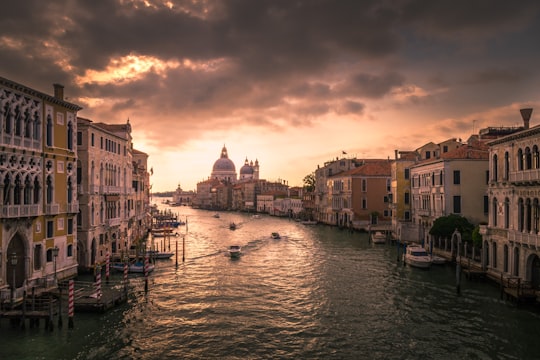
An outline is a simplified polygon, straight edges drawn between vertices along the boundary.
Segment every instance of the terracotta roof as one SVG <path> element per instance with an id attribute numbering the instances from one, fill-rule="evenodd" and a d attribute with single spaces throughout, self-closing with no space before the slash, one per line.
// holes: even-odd
<path id="1" fill-rule="evenodd" d="M 363 164 L 354 169 L 335 175 L 334 177 L 340 177 L 352 175 L 377 176 L 391 176 L 391 161 L 386 159 L 365 159 Z"/>
<path id="2" fill-rule="evenodd" d="M 471 144 L 467 144 L 443 154 L 441 156 L 442 159 L 478 159 L 480 160 L 485 159 L 485 160 L 489 159 L 489 146 L 485 143 L 481 141 L 472 141 Z"/>

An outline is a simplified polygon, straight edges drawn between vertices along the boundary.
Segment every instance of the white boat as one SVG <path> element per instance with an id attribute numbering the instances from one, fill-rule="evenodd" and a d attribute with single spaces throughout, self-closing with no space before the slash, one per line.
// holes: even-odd
<path id="1" fill-rule="evenodd" d="M 162 252 L 155 250 L 148 250 L 147 253 L 150 258 L 157 259 L 169 259 L 175 254 L 172 252 Z"/>
<path id="2" fill-rule="evenodd" d="M 256 219 L 260 219 L 261 218 L 259 214 L 256 214 L 251 216 L 253 217 L 251 218 Z"/>
<path id="3" fill-rule="evenodd" d="M 442 257 L 435 255 L 431 255 L 431 258 L 432 264 L 437 265 L 441 265 L 446 263 L 446 259 Z"/>
<path id="4" fill-rule="evenodd" d="M 274 239 L 280 239 L 281 237 L 278 232 L 272 232 L 271 234 L 271 238 Z"/>
<path id="5" fill-rule="evenodd" d="M 153 237 L 159 237 L 174 236 L 178 236 L 178 233 L 176 232 L 173 233 L 174 229 L 172 228 L 159 228 L 155 229 L 152 229 L 151 232 Z"/>
<path id="6" fill-rule="evenodd" d="M 307 225 L 316 225 L 317 223 L 317 221 L 313 220 L 305 220 L 301 222 L 302 224 Z"/>
<path id="7" fill-rule="evenodd" d="M 420 246 L 411 245 L 406 247 L 405 259 L 404 261 L 411 266 L 419 268 L 429 268 L 432 263 L 431 257 L 424 248 Z"/>
<path id="8" fill-rule="evenodd" d="M 144 269 L 145 267 L 144 262 L 140 261 L 138 261 L 128 265 L 128 272 L 131 273 L 144 273 Z M 111 267 L 115 270 L 123 272 L 124 270 L 124 263 L 113 263 Z M 148 266 L 148 273 L 152 272 L 155 268 L 153 264 L 149 263 Z"/>
<path id="9" fill-rule="evenodd" d="M 383 232 L 377 231 L 373 233 L 372 233 L 371 237 L 373 244 L 382 244 L 386 243 L 386 236 Z"/>
<path id="10" fill-rule="evenodd" d="M 228 250 L 229 254 L 231 258 L 239 258 L 241 254 L 241 247 L 237 245 L 231 245 Z"/>
<path id="11" fill-rule="evenodd" d="M 220 214 L 218 213 L 216 213 L 212 216 L 215 218 L 220 218 Z"/>

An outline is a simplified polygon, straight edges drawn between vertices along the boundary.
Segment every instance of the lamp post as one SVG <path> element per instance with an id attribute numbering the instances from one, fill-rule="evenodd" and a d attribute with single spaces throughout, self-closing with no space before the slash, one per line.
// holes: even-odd
<path id="1" fill-rule="evenodd" d="M 56 245 L 52 250 L 53 259 L 54 269 L 54 279 L 55 285 L 57 282 L 57 277 L 56 262 L 59 251 L 59 249 Z"/>
<path id="2" fill-rule="evenodd" d="M 11 255 L 10 259 L 13 270 L 13 275 L 12 290 L 12 294 L 11 298 L 12 302 L 12 308 L 14 303 L 15 297 L 16 277 L 16 267 L 18 260 L 17 255 L 14 251 Z"/>

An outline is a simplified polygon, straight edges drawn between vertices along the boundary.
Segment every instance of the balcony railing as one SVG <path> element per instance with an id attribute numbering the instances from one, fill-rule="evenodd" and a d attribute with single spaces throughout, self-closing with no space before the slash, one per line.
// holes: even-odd
<path id="1" fill-rule="evenodd" d="M 540 182 L 540 169 L 533 169 L 531 170 L 525 170 L 521 171 L 511 172 L 509 178 L 511 183 L 512 182 Z"/>
<path id="2" fill-rule="evenodd" d="M 60 208 L 59 204 L 47 204 L 45 207 L 45 211 L 46 215 L 56 215 L 60 213 Z"/>
<path id="3" fill-rule="evenodd" d="M 79 204 L 77 203 L 72 203 L 70 204 L 68 203 L 66 208 L 66 212 L 69 213 L 78 213 L 79 211 Z"/>
<path id="4" fill-rule="evenodd" d="M 108 226 L 119 226 L 121 221 L 121 219 L 119 218 L 110 218 L 112 219 L 107 219 L 107 222 Z"/>
<path id="5" fill-rule="evenodd" d="M 40 215 L 39 209 L 39 205 L 34 204 L 32 205 L 0 205 L 1 210 L 0 212 L 3 218 L 31 217 Z"/>
<path id="6" fill-rule="evenodd" d="M 522 244 L 522 245 L 526 245 L 529 247 L 538 249 L 540 245 L 540 240 L 539 242 L 540 235 L 538 234 L 524 233 L 525 232 L 514 231 L 510 230 L 508 233 L 508 237 L 509 241 L 511 241 Z"/>

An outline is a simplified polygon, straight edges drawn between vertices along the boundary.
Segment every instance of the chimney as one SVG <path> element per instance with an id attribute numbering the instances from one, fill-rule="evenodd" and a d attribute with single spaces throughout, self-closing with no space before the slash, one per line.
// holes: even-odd
<path id="1" fill-rule="evenodd" d="M 524 124 L 524 129 L 529 129 L 529 122 L 533 109 L 531 108 L 523 108 L 525 109 L 520 109 L 520 111 Z"/>
<path id="2" fill-rule="evenodd" d="M 60 100 L 64 100 L 64 86 L 60 84 L 53 84 L 54 88 L 54 97 Z"/>
<path id="3" fill-rule="evenodd" d="M 396 148 L 394 151 L 395 155 L 395 159 L 398 160 L 398 151 Z"/>

